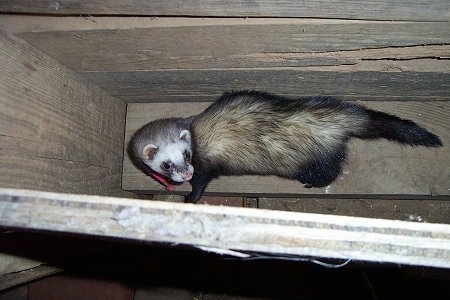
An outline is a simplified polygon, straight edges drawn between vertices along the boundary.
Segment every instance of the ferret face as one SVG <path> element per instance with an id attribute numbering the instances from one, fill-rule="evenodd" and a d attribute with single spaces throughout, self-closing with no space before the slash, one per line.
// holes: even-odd
<path id="1" fill-rule="evenodd" d="M 182 130 L 179 135 L 179 138 L 175 140 L 168 140 L 153 144 L 149 143 L 143 148 L 142 153 L 143 162 L 154 171 L 161 174 L 170 179 L 176 182 L 184 182 L 191 179 L 194 171 L 194 169 L 191 163 L 192 156 L 191 141 L 191 133 L 187 130 Z"/>

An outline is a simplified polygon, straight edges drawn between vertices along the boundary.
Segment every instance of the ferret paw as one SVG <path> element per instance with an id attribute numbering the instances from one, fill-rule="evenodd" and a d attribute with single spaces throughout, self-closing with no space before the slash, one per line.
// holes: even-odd
<path id="1" fill-rule="evenodd" d="M 189 194 L 185 196 L 185 201 L 183 202 L 188 203 L 196 203 L 199 199 L 198 200 L 192 192 L 190 193 Z"/>

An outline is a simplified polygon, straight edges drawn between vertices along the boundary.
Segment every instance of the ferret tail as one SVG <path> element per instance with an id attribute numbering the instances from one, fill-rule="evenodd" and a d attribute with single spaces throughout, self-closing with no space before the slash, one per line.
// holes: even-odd
<path id="1" fill-rule="evenodd" d="M 414 146 L 439 147 L 443 145 L 439 137 L 416 124 L 412 121 L 406 119 L 402 119 L 396 116 L 386 113 L 365 108 L 368 118 L 368 123 L 365 129 L 353 135 L 356 137 L 364 139 L 385 139 L 402 144 Z"/>

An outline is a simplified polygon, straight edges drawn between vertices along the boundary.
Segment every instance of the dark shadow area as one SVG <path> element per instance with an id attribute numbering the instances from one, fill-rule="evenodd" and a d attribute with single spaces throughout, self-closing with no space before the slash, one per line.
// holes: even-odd
<path id="1" fill-rule="evenodd" d="M 214 293 L 272 299 L 335 299 L 341 297 L 347 299 L 446 299 L 450 294 L 450 270 L 356 262 L 351 261 L 344 266 L 336 268 L 326 267 L 313 262 L 292 260 L 288 257 L 282 259 L 265 256 L 246 260 L 208 253 L 195 249 L 178 245 L 144 244 L 105 240 L 90 237 L 61 236 L 36 233 L 4 233 L 0 233 L 0 252 L 49 261 L 54 265 L 65 270 L 65 274 L 72 277 L 87 278 L 117 281 L 132 287 L 169 287 L 185 289 L 197 292 Z M 332 265 L 343 261 L 328 261 L 320 259 Z"/>

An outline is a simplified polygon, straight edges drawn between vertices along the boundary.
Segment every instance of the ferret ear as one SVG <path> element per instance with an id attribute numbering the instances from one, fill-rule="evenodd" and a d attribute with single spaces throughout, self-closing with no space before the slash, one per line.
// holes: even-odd
<path id="1" fill-rule="evenodd" d="M 186 142 L 190 142 L 191 140 L 191 134 L 189 130 L 182 130 L 179 137 L 180 139 L 186 141 Z"/>
<path id="2" fill-rule="evenodd" d="M 158 148 L 156 145 L 152 144 L 149 144 L 145 146 L 142 151 L 142 156 L 144 160 L 152 160 L 157 152 Z"/>

